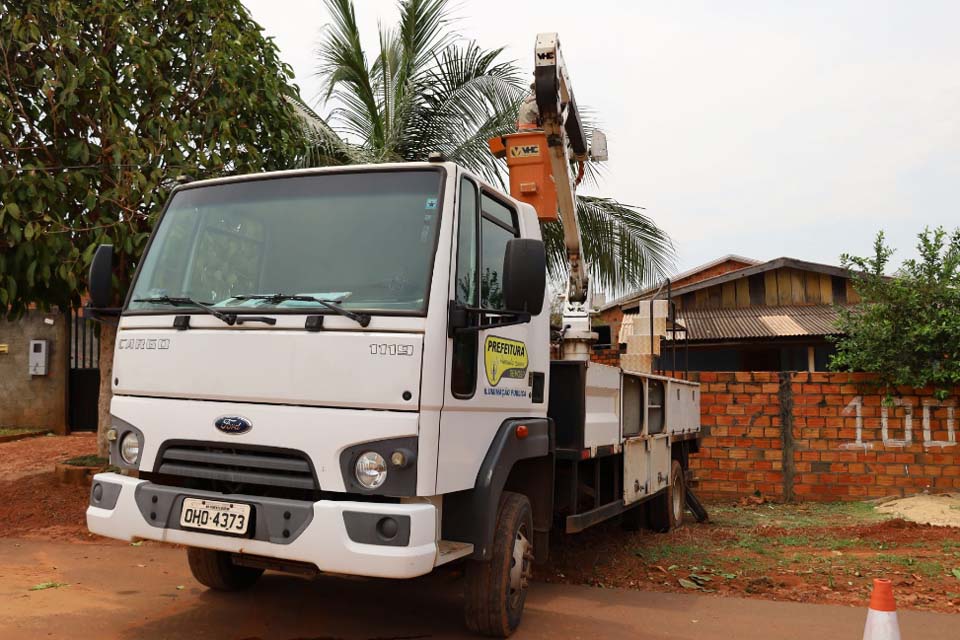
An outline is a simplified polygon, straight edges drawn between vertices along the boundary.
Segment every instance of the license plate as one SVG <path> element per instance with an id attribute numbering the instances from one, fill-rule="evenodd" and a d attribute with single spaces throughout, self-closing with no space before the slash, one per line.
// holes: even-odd
<path id="1" fill-rule="evenodd" d="M 214 531 L 238 535 L 246 534 L 249 523 L 251 510 L 251 505 L 192 498 L 184 498 L 180 519 L 180 525 L 184 527 Z"/>

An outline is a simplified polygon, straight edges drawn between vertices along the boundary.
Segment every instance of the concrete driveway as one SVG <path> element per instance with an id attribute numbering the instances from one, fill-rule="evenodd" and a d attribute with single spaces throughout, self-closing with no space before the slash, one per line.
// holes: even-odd
<path id="1" fill-rule="evenodd" d="M 0 539 L 0 638 L 138 639 L 311 640 L 360 639 L 468 638 L 461 621 L 461 581 L 452 571 L 408 582 L 326 577 L 313 580 L 268 573 L 254 589 L 237 595 L 208 592 L 191 579 L 183 550 L 147 543 L 139 547 L 117 544 Z M 534 583 L 522 626 L 514 638 L 626 638 L 712 640 L 861 639 L 865 609 L 724 598 L 714 596 L 639 592 Z M 956 638 L 960 616 L 901 611 L 902 637 L 929 640 Z M 68 586 L 30 592 L 30 587 L 45 582 L 62 582 Z"/>

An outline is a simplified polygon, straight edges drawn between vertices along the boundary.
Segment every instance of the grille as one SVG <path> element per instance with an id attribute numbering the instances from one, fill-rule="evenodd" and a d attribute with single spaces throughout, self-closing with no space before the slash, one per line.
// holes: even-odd
<path id="1" fill-rule="evenodd" d="M 292 489 L 319 490 L 308 457 L 301 452 L 285 450 L 242 449 L 209 444 L 178 444 L 167 446 L 161 453 L 155 468 L 158 473 L 171 476 L 246 485 L 256 485 Z"/>

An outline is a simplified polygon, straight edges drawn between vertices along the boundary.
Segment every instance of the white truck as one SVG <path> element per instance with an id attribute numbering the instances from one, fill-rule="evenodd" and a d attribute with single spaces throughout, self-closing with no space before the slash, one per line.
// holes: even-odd
<path id="1" fill-rule="evenodd" d="M 152 540 L 185 545 L 193 576 L 211 589 L 234 590 L 250 587 L 266 569 L 411 579 L 452 561 L 464 562 L 466 625 L 483 635 L 508 636 L 519 624 L 534 561 L 546 559 L 551 531 L 575 532 L 612 517 L 666 531 L 683 517 L 688 456 L 699 447 L 698 385 L 681 380 L 631 372 L 589 362 L 588 284 L 579 257 L 567 153 L 586 159 L 585 140 L 553 33 L 538 37 L 537 127 L 500 141 L 508 159 L 539 162 L 548 183 L 532 184 L 511 165 L 512 198 L 455 164 L 441 161 L 285 171 L 192 182 L 175 188 L 155 228 L 120 315 L 115 348 L 110 458 L 121 471 L 94 476 L 86 518 L 91 532 L 124 540 Z M 558 211 L 564 219 L 573 268 L 565 307 L 563 359 L 551 361 L 551 327 L 540 220 Z M 91 265 L 90 290 L 94 308 L 110 303 L 112 247 L 100 246 Z M 534 207 L 555 182 L 557 197 L 552 212 Z"/>

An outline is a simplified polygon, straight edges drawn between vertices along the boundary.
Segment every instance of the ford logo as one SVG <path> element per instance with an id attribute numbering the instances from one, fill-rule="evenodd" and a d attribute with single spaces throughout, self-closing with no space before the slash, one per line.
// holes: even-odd
<path id="1" fill-rule="evenodd" d="M 224 433 L 231 435 L 238 435 L 246 433 L 251 430 L 252 424 L 250 420 L 240 416 L 221 416 L 215 420 L 214 424 L 217 429 Z"/>

